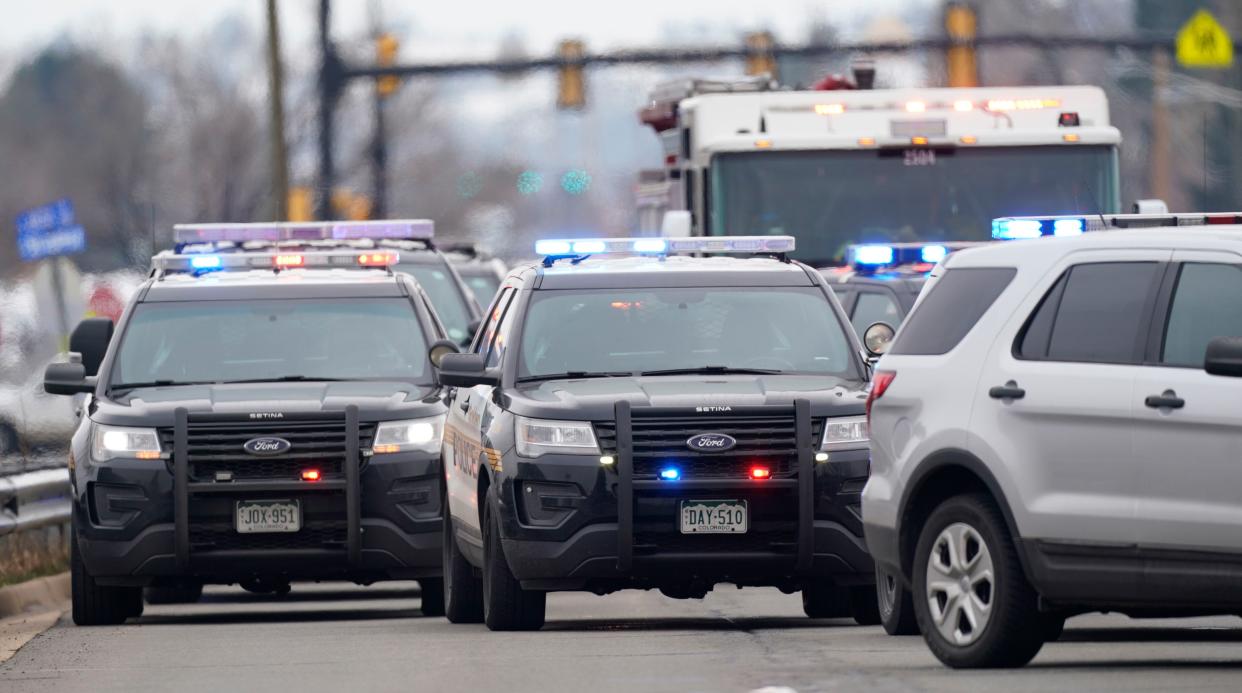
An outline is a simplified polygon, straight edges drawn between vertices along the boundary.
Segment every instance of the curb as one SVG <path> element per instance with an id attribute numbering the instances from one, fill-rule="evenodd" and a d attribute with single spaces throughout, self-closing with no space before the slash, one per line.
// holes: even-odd
<path id="1" fill-rule="evenodd" d="M 61 609 L 66 601 L 70 600 L 70 577 L 68 571 L 51 576 L 39 578 L 6 587 L 0 588 L 0 620 L 17 615 L 42 612 Z"/>

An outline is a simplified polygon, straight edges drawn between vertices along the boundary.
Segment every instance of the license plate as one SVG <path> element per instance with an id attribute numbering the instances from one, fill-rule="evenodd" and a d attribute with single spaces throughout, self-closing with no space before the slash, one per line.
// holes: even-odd
<path id="1" fill-rule="evenodd" d="M 681 500 L 680 505 L 680 532 L 684 534 L 700 533 L 713 534 L 746 533 L 748 529 L 748 512 L 746 500 Z"/>
<path id="2" fill-rule="evenodd" d="M 238 533 L 281 533 L 296 532 L 300 531 L 301 517 L 299 501 L 293 500 L 261 500 L 259 501 L 238 501 L 235 507 L 236 529 Z"/>

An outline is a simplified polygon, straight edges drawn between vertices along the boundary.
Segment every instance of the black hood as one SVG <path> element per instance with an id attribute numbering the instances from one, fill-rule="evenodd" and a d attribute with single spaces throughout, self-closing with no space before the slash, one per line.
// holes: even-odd
<path id="1" fill-rule="evenodd" d="M 155 427 L 173 426 L 175 408 L 184 407 L 191 413 L 246 414 L 260 412 L 301 413 L 342 411 L 350 404 L 358 405 L 360 421 L 383 421 L 434 415 L 444 411 L 439 388 L 392 381 L 351 381 L 347 382 L 265 383 L 177 386 L 134 389 L 117 398 L 96 400 L 92 406 L 91 419 L 101 423 Z"/>
<path id="2" fill-rule="evenodd" d="M 743 408 L 789 406 L 797 399 L 810 400 L 812 417 L 863 415 L 866 396 L 865 382 L 828 376 L 785 375 L 684 376 L 618 377 L 551 381 L 518 386 L 514 391 L 505 390 L 510 399 L 506 406 L 517 414 L 534 417 L 600 421 L 613 419 L 616 401 L 628 400 L 635 409 L 646 407 L 694 411 L 702 407 L 722 407 Z"/>

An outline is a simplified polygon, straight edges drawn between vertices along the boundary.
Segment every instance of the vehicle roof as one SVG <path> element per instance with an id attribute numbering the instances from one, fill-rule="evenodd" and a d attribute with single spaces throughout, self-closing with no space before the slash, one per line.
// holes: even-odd
<path id="1" fill-rule="evenodd" d="M 148 280 L 141 297 L 141 302 L 201 301 L 210 300 L 317 298 L 396 297 L 408 295 L 408 290 L 402 281 L 415 281 L 406 275 L 391 274 L 385 269 L 334 269 L 288 269 L 277 272 L 267 269 L 212 272 L 196 276 L 186 273 L 171 273 Z"/>
<path id="2" fill-rule="evenodd" d="M 1079 236 L 1067 237 L 1045 237 L 1027 240 L 1005 241 L 953 252 L 944 262 L 947 268 L 965 267 L 1016 266 L 1032 262 L 1052 262 L 1071 252 L 1086 250 L 1112 250 L 1145 249 L 1172 250 L 1225 250 L 1242 254 L 1242 225 L 1211 225 L 1152 228 L 1146 229 L 1090 231 Z"/>
<path id="3" fill-rule="evenodd" d="M 849 268 L 824 268 L 819 270 L 832 287 L 859 285 L 880 285 L 918 292 L 927 279 L 927 271 L 918 272 L 903 271 L 899 268 L 892 271 L 885 271 L 870 273 L 862 273 L 854 271 Z"/>
<path id="4" fill-rule="evenodd" d="M 577 263 L 561 259 L 548 268 L 538 264 L 514 268 L 509 277 L 522 277 L 533 268 L 533 288 L 546 289 L 740 286 L 811 286 L 815 284 L 808 273 L 815 271 L 800 263 L 762 257 L 709 256 L 701 257 L 672 255 L 656 256 L 591 257 Z"/>

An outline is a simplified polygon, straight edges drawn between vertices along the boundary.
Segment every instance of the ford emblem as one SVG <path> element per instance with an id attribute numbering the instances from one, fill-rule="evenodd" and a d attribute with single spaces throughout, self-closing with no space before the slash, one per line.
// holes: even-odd
<path id="1" fill-rule="evenodd" d="M 282 454 L 289 451 L 293 445 L 288 440 L 277 437 L 260 437 L 246 441 L 243 446 L 244 450 L 251 455 L 262 456 L 269 456 Z"/>
<path id="2" fill-rule="evenodd" d="M 685 442 L 688 448 L 697 452 L 723 452 L 732 449 L 737 443 L 736 439 L 726 434 L 718 433 L 701 433 L 690 438 Z"/>

